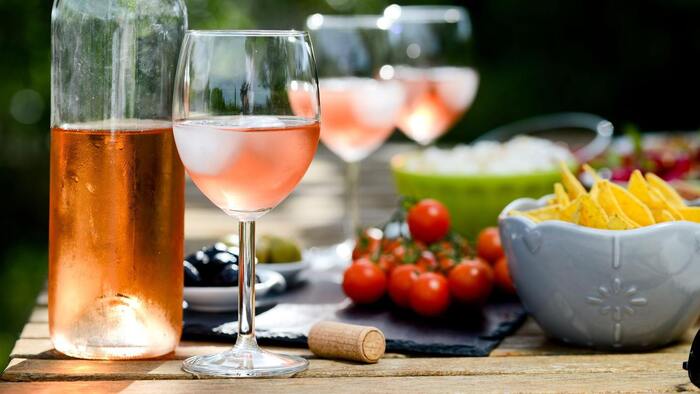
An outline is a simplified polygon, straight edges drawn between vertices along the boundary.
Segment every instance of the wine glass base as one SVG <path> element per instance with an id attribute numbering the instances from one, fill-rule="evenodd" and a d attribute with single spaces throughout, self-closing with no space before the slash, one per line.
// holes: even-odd
<path id="1" fill-rule="evenodd" d="M 308 360 L 300 357 L 273 353 L 260 348 L 256 345 L 251 347 L 238 345 L 227 351 L 211 355 L 196 356 L 188 358 L 183 362 L 182 369 L 197 376 L 237 377 L 242 378 L 271 377 L 290 377 L 308 368 Z"/>

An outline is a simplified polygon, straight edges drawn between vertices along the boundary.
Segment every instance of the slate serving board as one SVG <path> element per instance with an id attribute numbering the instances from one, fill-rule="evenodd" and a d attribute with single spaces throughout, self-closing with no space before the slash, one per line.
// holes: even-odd
<path id="1" fill-rule="evenodd" d="M 256 323 L 257 338 L 261 344 L 306 346 L 307 334 L 310 327 L 319 320 L 334 320 L 355 324 L 375 326 L 383 331 L 387 340 L 387 352 L 394 352 L 424 355 L 474 356 L 487 356 L 500 342 L 503 338 L 516 330 L 525 319 L 526 313 L 519 301 L 513 298 L 493 297 L 482 310 L 471 310 L 456 306 L 439 318 L 424 318 L 406 310 L 399 310 L 388 301 L 370 306 L 355 306 L 345 298 L 341 288 L 342 270 L 334 268 L 326 270 L 312 270 L 305 272 L 304 279 L 297 285 L 281 294 L 258 300 Z M 185 310 L 184 317 L 183 338 L 193 340 L 209 340 L 234 341 L 237 329 L 236 312 L 220 313 L 205 313 Z"/>

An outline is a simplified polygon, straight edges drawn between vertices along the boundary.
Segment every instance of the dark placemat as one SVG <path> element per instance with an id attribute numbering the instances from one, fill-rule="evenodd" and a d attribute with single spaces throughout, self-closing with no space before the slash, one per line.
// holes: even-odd
<path id="1" fill-rule="evenodd" d="M 387 351 L 427 355 L 486 356 L 498 345 L 503 338 L 516 330 L 525 319 L 526 313 L 518 300 L 510 298 L 493 298 L 482 310 L 471 310 L 455 306 L 441 318 L 422 318 L 409 311 L 396 309 L 389 301 L 371 306 L 358 306 L 351 303 L 344 297 L 340 284 L 342 272 L 338 270 L 309 271 L 298 285 L 282 294 L 257 300 L 256 334 L 261 344 L 306 346 L 306 336 L 310 327 L 319 320 L 334 320 L 355 324 L 375 326 L 383 331 L 387 340 Z M 184 316 L 183 339 L 234 341 L 237 329 L 236 312 L 222 313 L 205 313 L 186 310 Z"/>

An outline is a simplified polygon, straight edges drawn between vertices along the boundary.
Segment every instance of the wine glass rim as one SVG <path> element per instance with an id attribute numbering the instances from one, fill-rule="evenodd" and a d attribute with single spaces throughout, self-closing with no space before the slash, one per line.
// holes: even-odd
<path id="1" fill-rule="evenodd" d="M 454 9 L 465 10 L 465 7 L 458 5 L 401 5 L 400 8 L 404 10 L 443 10 Z"/>
<path id="2" fill-rule="evenodd" d="M 424 23 L 456 23 L 462 21 L 468 21 L 469 14 L 466 8 L 456 5 L 415 5 L 399 6 L 394 4 L 387 7 L 384 11 L 384 16 L 393 22 Z"/>
<path id="3" fill-rule="evenodd" d="M 390 20 L 381 14 L 356 14 L 350 15 L 344 14 L 328 14 L 316 13 L 306 17 L 306 27 L 312 31 L 326 28 L 333 29 L 377 29 L 386 30 L 390 24 Z"/>
<path id="4" fill-rule="evenodd" d="M 309 35 L 306 31 L 294 30 L 216 30 L 205 30 L 191 29 L 186 31 L 187 35 L 201 36 L 238 37 L 305 37 Z"/>

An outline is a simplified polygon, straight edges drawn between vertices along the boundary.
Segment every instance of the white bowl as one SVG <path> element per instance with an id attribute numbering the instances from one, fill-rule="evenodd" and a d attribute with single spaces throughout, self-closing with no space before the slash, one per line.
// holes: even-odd
<path id="1" fill-rule="evenodd" d="M 700 224 L 684 221 L 668 222 L 631 230 L 606 230 L 594 229 L 560 221 L 546 221 L 538 223 L 524 217 L 508 217 L 510 210 L 530 210 L 545 205 L 549 196 L 539 200 L 519 199 L 506 206 L 499 217 L 501 239 L 509 262 L 510 271 L 517 291 L 525 307 L 548 335 L 568 343 L 598 348 L 624 350 L 644 350 L 664 345 L 677 339 L 693 326 L 700 314 Z"/>
<path id="2" fill-rule="evenodd" d="M 295 284 L 299 279 L 299 274 L 310 267 L 310 262 L 307 258 L 300 261 L 285 263 L 258 263 L 257 265 L 258 269 L 277 272 L 283 276 L 288 286 Z"/>
<path id="3" fill-rule="evenodd" d="M 236 311 L 238 308 L 238 286 L 230 287 L 185 287 L 183 296 L 188 305 L 188 309 L 197 311 L 208 312 L 219 312 Z M 286 282 L 283 276 L 276 272 L 263 269 L 258 269 L 257 274 L 262 282 L 255 284 L 255 289 L 256 299 L 264 296 L 271 291 L 282 292 L 286 287 Z"/>

